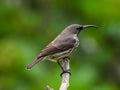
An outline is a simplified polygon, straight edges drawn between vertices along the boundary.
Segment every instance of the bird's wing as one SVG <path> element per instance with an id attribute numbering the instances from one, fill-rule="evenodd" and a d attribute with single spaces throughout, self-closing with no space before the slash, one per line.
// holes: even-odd
<path id="1" fill-rule="evenodd" d="M 43 56 L 41 57 L 51 55 L 57 53 L 68 50 L 68 49 L 73 48 L 76 41 L 75 39 L 71 39 L 69 38 L 62 41 L 60 41 L 58 40 L 54 41 L 46 46 L 42 51 L 39 56 L 39 57 Z"/>

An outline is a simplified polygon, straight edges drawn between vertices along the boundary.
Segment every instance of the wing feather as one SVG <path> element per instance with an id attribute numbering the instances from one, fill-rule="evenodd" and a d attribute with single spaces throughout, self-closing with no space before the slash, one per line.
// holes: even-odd
<path id="1" fill-rule="evenodd" d="M 54 41 L 46 46 L 42 51 L 39 56 L 39 57 L 43 56 L 47 56 L 50 55 L 64 51 L 68 50 L 69 49 L 73 48 L 76 41 L 75 39 L 68 39 L 70 38 L 66 39 L 63 41 L 57 41 L 59 40 Z"/>

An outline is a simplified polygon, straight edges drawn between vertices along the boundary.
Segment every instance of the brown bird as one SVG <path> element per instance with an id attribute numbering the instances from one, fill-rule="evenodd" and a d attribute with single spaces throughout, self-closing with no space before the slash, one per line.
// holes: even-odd
<path id="1" fill-rule="evenodd" d="M 69 26 L 64 29 L 53 41 L 44 48 L 38 56 L 32 63 L 27 66 L 27 69 L 30 69 L 34 66 L 41 61 L 45 60 L 46 59 L 50 60 L 51 61 L 57 62 L 60 66 L 62 68 L 63 72 L 65 72 L 60 64 L 60 62 L 59 61 L 66 57 L 70 57 L 69 56 L 73 50 L 77 47 L 78 47 L 79 43 L 78 35 L 80 32 L 81 31 L 85 29 L 85 28 L 94 27 L 98 27 L 94 25 L 85 25 L 73 24 Z"/>

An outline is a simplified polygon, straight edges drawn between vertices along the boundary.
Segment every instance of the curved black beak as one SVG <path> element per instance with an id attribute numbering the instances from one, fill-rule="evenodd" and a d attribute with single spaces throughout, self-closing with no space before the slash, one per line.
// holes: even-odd
<path id="1" fill-rule="evenodd" d="M 88 27 L 98 28 L 98 26 L 94 25 L 83 25 L 83 29 L 90 28 Z"/>

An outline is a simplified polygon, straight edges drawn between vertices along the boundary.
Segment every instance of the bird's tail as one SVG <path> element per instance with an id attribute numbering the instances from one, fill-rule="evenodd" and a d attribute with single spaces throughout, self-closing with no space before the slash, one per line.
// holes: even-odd
<path id="1" fill-rule="evenodd" d="M 31 69 L 31 68 L 44 59 L 44 57 L 39 57 L 36 59 L 30 64 L 26 67 L 27 70 Z"/>

